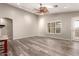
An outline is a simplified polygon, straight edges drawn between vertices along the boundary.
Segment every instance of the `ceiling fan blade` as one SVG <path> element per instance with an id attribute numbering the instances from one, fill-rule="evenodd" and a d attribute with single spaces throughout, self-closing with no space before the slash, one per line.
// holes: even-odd
<path id="1" fill-rule="evenodd" d="M 42 5 L 40 2 L 40 7 L 38 9 L 34 8 L 35 11 L 36 9 L 36 13 L 40 13 L 40 14 L 44 13 L 45 14 L 49 12 L 47 7 L 43 6 Z"/>

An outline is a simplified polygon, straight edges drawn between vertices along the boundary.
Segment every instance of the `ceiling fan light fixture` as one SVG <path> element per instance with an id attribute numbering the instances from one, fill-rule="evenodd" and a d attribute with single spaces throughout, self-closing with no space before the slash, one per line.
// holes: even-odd
<path id="1" fill-rule="evenodd" d="M 48 13 L 48 8 L 45 6 L 41 4 L 40 3 L 40 7 L 37 9 L 36 9 L 38 14 L 43 15 L 47 13 Z"/>

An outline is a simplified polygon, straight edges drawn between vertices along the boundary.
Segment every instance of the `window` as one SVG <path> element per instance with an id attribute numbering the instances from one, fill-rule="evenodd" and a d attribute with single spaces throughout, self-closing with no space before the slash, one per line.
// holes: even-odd
<path id="1" fill-rule="evenodd" d="M 50 23 L 48 23 L 48 32 L 51 33 L 56 34 L 57 33 L 61 33 L 61 21 L 54 21 Z"/>

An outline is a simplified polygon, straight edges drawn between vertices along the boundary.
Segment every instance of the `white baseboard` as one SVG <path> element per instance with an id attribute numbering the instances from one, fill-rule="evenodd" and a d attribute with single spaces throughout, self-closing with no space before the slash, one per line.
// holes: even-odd
<path id="1" fill-rule="evenodd" d="M 19 38 L 14 39 L 14 40 L 24 38 L 36 37 L 46 37 L 54 39 L 52 38 L 54 38 L 58 40 L 62 40 L 73 41 L 77 41 L 78 43 L 79 40 L 67 39 L 58 37 L 54 37 L 41 35 L 39 36 L 27 36 Z"/>
<path id="2" fill-rule="evenodd" d="M 54 39 L 52 38 L 54 38 L 58 40 L 64 40 L 71 41 L 75 41 L 79 42 L 79 40 L 68 39 L 57 37 L 45 36 L 38 36 L 41 37 L 46 37 Z"/>
<path id="3" fill-rule="evenodd" d="M 22 37 L 14 38 L 14 40 L 18 39 L 27 38 L 32 37 L 36 37 L 34 36 L 24 36 Z"/>

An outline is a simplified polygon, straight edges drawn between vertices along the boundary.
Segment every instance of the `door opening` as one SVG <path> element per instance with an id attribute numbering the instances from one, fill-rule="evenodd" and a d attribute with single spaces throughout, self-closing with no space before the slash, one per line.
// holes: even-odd
<path id="1" fill-rule="evenodd" d="M 8 18 L 0 18 L 0 26 L 4 25 L 4 27 L 2 28 L 0 28 L 0 36 L 5 37 L 7 36 L 9 40 L 13 40 L 13 24 L 12 19 Z"/>
<path id="2" fill-rule="evenodd" d="M 73 25 L 73 35 L 72 33 L 73 37 L 74 40 L 79 40 L 79 18 L 74 18 L 72 25 L 73 23 L 72 27 Z"/>

